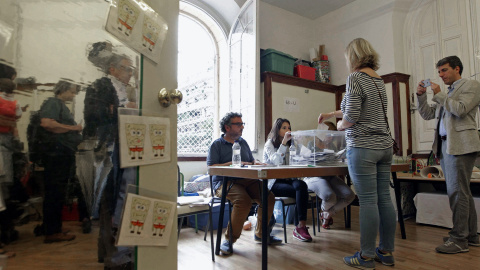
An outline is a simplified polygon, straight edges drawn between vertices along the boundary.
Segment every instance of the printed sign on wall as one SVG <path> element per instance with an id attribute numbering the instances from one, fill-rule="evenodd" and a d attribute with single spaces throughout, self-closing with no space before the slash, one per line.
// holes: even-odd
<path id="1" fill-rule="evenodd" d="M 138 195 L 130 193 L 128 193 L 124 208 L 119 236 L 117 241 L 117 245 L 122 246 L 166 246 L 168 245 L 172 229 L 173 221 L 175 218 L 176 202 L 171 202 Z"/>
<path id="2" fill-rule="evenodd" d="M 111 0 L 111 4 L 105 28 L 109 32 L 123 42 L 152 60 L 156 63 L 159 62 L 160 54 L 164 40 L 168 31 L 168 26 L 165 20 L 150 7 L 146 3 L 141 0 Z"/>
<path id="3" fill-rule="evenodd" d="M 120 162 L 121 168 L 151 164 L 156 163 L 168 162 L 171 160 L 170 156 L 171 152 L 170 145 L 170 119 L 168 118 L 128 115 L 119 115 L 119 127 L 120 149 Z"/>
<path id="4" fill-rule="evenodd" d="M 299 99 L 297 98 L 288 97 L 284 97 L 284 111 L 287 112 L 300 112 L 300 108 Z"/>

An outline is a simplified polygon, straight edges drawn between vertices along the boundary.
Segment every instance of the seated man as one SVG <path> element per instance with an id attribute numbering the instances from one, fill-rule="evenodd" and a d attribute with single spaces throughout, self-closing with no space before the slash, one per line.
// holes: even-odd
<path id="1" fill-rule="evenodd" d="M 261 185 L 259 181 L 254 179 L 245 179 L 217 176 L 213 176 L 213 186 L 217 196 L 221 197 L 223 181 L 228 181 L 229 190 L 226 198 L 232 203 L 233 207 L 231 215 L 232 231 L 228 228 L 225 235 L 226 239 L 223 242 L 220 248 L 221 252 L 226 255 L 230 254 L 234 251 L 230 247 L 229 235 L 232 235 L 232 245 L 240 237 L 244 223 L 250 211 L 253 199 L 259 206 L 258 211 L 258 219 L 254 237 L 255 241 L 261 242 L 262 215 L 261 196 Z M 230 112 L 223 117 L 220 122 L 220 128 L 223 133 L 221 137 L 213 142 L 209 150 L 207 161 L 207 166 L 228 166 L 232 164 L 232 147 L 234 142 L 238 141 L 241 147 L 241 155 L 242 165 L 251 165 L 256 163 L 248 144 L 241 136 L 245 125 L 242 121 L 242 114 Z M 268 197 L 268 217 L 272 216 L 274 207 L 275 197 L 271 192 Z M 271 235 L 269 239 L 269 244 L 280 244 L 282 240 Z"/>

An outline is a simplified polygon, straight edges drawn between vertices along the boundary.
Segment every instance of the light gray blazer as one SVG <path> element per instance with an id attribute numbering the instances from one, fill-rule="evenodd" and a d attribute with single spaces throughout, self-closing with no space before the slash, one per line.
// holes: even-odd
<path id="1" fill-rule="evenodd" d="M 432 148 L 433 152 L 438 156 L 439 152 L 438 146 L 439 136 L 439 121 L 441 116 L 447 133 L 447 153 L 451 155 L 461 155 L 480 151 L 480 140 L 475 119 L 480 101 L 480 82 L 473 80 L 461 79 L 452 92 L 448 94 L 444 92 L 437 93 L 432 99 L 434 103 L 429 105 L 427 102 L 427 96 L 425 93 L 418 97 L 418 106 L 420 115 L 423 119 L 428 120 L 435 118 L 437 119 L 434 141 Z M 440 114 L 440 109 L 444 107 L 442 116 Z"/>

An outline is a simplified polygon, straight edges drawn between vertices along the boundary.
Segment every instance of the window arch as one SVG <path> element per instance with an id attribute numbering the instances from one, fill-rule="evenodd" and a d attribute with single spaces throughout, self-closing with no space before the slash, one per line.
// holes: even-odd
<path id="1" fill-rule="evenodd" d="M 217 127 L 218 119 L 218 98 L 224 75 L 221 71 L 222 61 L 227 50 L 225 34 L 213 18 L 201 9 L 181 0 L 180 5 L 179 28 L 178 73 L 178 89 L 183 92 L 184 101 L 178 104 L 177 143 L 177 153 L 179 161 L 201 160 L 205 159 L 211 142 L 219 136 Z"/>

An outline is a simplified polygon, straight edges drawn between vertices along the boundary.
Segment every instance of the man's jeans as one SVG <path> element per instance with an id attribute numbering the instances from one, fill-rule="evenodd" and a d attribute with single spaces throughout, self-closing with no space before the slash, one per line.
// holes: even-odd
<path id="1" fill-rule="evenodd" d="M 359 215 L 360 221 L 361 247 L 362 255 L 371 258 L 375 258 L 376 238 L 378 233 L 380 233 L 379 249 L 390 252 L 394 251 L 394 243 L 396 224 L 396 219 L 395 212 L 390 195 L 390 175 L 393 149 L 387 149 L 377 150 L 362 148 L 347 148 L 347 156 L 349 173 L 354 185 L 355 191 L 359 199 L 360 209 Z"/>

